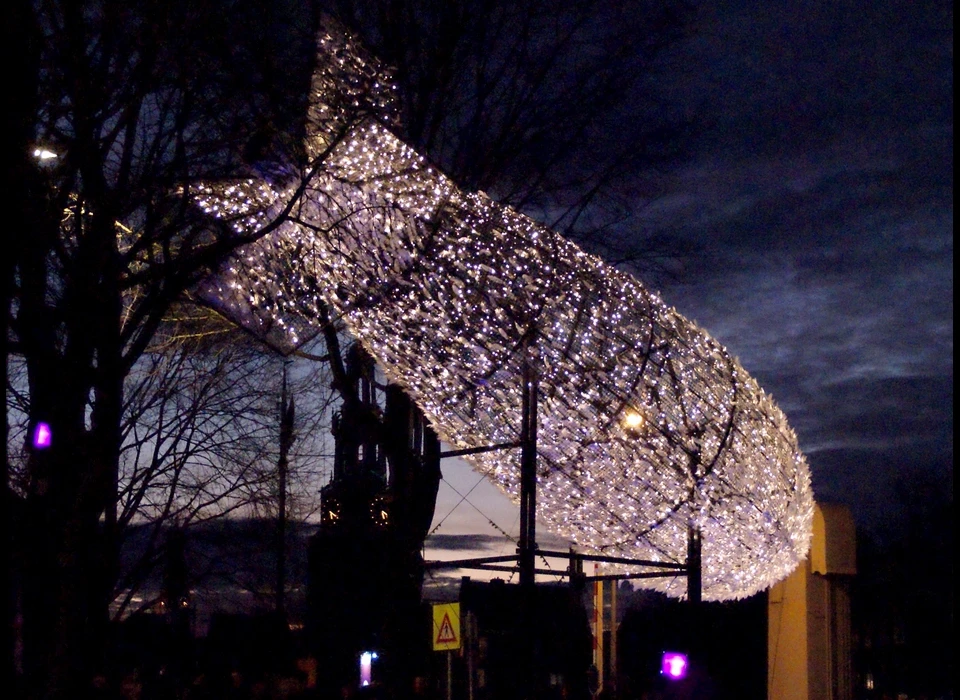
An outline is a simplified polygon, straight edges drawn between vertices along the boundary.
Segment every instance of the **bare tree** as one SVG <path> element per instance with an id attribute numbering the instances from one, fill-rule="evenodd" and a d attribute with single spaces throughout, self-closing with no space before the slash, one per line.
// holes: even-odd
<path id="1" fill-rule="evenodd" d="M 147 349 L 125 378 L 117 488 L 116 550 L 128 553 L 118 558 L 115 569 L 103 571 L 113 620 L 164 604 L 164 591 L 154 585 L 166 564 L 167 534 L 231 515 L 263 519 L 279 518 L 280 492 L 286 491 L 284 508 L 295 521 L 307 520 L 318 507 L 318 485 L 323 482 L 330 459 L 330 410 L 333 394 L 327 363 L 301 358 L 284 358 L 203 308 L 179 303 L 172 318 L 162 325 L 155 344 Z M 8 400 L 8 421 L 12 421 L 13 482 L 19 493 L 28 489 L 27 455 L 18 445 L 24 444 L 29 416 L 29 397 L 24 390 L 25 365 L 14 357 Z M 278 408 L 281 378 L 286 369 L 288 393 L 298 399 L 295 429 L 300 439 L 287 445 L 286 485 L 280 483 L 277 467 L 280 456 Z M 228 569 L 216 561 L 188 573 L 193 586 L 223 579 Z M 235 561 L 230 571 L 243 576 L 234 581 L 260 595 L 266 585 L 253 574 L 266 568 L 263 564 L 238 572 Z M 278 556 L 273 546 L 256 554 L 262 559 Z M 136 533 L 135 543 L 128 542 L 131 531 Z"/>
<path id="2" fill-rule="evenodd" d="M 120 485 L 120 467 L 124 458 L 124 383 L 130 375 L 150 368 L 139 365 L 174 302 L 236 247 L 271 230 L 272 220 L 246 238 L 227 228 L 216 229 L 192 216 L 187 187 L 198 179 L 243 175 L 265 149 L 299 163 L 301 105 L 277 104 L 244 79 L 259 72 L 254 52 L 241 56 L 242 34 L 226 21 L 220 3 L 127 3 L 106 0 L 87 2 L 37 2 L 24 19 L 24 32 L 39 37 L 37 61 L 23 96 L 41 163 L 22 165 L 19 174 L 31 185 L 17 208 L 15 239 L 9 351 L 24 359 L 28 405 L 27 439 L 42 424 L 53 438 L 47 449 L 30 448 L 27 463 L 22 611 L 25 664 L 34 698 L 82 695 L 85 675 L 97 660 L 116 563 L 119 528 L 128 503 L 161 511 L 168 507 L 155 488 L 139 489 L 136 477 Z M 195 473 L 193 504 L 224 494 Z M 310 17 L 297 18 L 309 47 L 314 33 Z M 186 370 L 193 361 L 173 356 L 161 360 Z M 288 94 L 304 95 L 305 87 L 292 77 Z M 154 408 L 166 400 L 161 382 L 152 398 Z M 168 485 L 182 484 L 175 467 L 169 467 Z M 223 444 L 218 448 L 236 453 L 242 445 Z M 309 58 L 301 78 L 309 77 Z"/>
<path id="3" fill-rule="evenodd" d="M 127 406 L 124 417 L 124 436 L 120 467 L 120 526 L 150 522 L 149 557 L 129 571 L 122 571 L 117 585 L 128 601 L 137 591 L 162 543 L 162 533 L 171 526 L 181 528 L 229 515 L 277 518 L 281 493 L 288 491 L 283 508 L 297 518 L 306 518 L 316 507 L 317 484 L 323 477 L 312 470 L 323 469 L 329 433 L 329 406 L 332 396 L 325 364 L 302 363 L 289 367 L 289 393 L 298 397 L 300 408 L 296 427 L 301 439 L 288 447 L 285 485 L 276 471 L 282 450 L 278 411 L 281 377 L 287 362 L 235 331 L 230 338 L 223 337 L 201 349 L 189 342 L 179 342 L 162 351 L 146 354 L 128 379 Z"/>

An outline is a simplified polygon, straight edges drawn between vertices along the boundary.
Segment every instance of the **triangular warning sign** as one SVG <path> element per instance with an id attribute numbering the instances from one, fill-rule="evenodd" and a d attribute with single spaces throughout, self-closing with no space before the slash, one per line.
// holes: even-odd
<path id="1" fill-rule="evenodd" d="M 451 622 L 448 614 L 444 613 L 443 618 L 436 637 L 435 644 L 455 644 L 458 642 L 457 635 Z"/>
<path id="2" fill-rule="evenodd" d="M 445 603 L 432 605 L 432 646 L 435 651 L 451 651 L 461 648 L 460 629 L 460 608 L 459 603 Z"/>

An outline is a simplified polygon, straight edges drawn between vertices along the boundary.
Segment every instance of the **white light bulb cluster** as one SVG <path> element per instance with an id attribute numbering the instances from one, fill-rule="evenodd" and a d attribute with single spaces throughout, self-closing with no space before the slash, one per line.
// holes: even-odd
<path id="1" fill-rule="evenodd" d="M 320 39 L 320 64 L 312 88 L 308 153 L 321 158 L 283 225 L 241 252 L 205 287 L 204 294 L 227 314 L 278 347 L 291 349 L 318 331 L 325 307 L 333 309 L 382 367 L 417 402 L 443 440 L 462 449 L 518 440 L 521 422 L 521 377 L 525 339 L 533 339 L 540 384 L 538 450 L 538 518 L 587 552 L 676 563 L 685 561 L 689 524 L 702 529 L 703 599 L 720 600 L 746 597 L 783 579 L 807 554 L 814 508 L 808 468 L 783 414 L 725 349 L 638 282 L 526 217 L 479 194 L 462 192 L 371 115 L 388 106 L 391 88 L 371 62 L 350 49 L 348 37 L 332 31 Z M 246 234 L 277 214 L 297 196 L 298 181 L 286 187 L 253 181 L 199 187 L 195 199 L 207 212 Z M 515 501 L 519 497 L 519 450 L 484 453 L 468 459 Z M 681 598 L 687 591 L 684 577 L 645 580 L 643 584 Z"/>

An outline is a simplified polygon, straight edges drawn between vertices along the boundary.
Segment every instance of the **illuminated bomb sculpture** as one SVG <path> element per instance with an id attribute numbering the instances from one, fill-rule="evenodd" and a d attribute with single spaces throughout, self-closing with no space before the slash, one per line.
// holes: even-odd
<path id="1" fill-rule="evenodd" d="M 808 553 L 813 506 L 808 468 L 782 412 L 723 347 L 634 279 L 526 217 L 478 193 L 465 193 L 392 134 L 387 118 L 394 88 L 385 73 L 338 29 L 321 32 L 318 63 L 311 89 L 306 150 L 311 162 L 303 177 L 280 183 L 258 178 L 235 183 L 202 185 L 194 192 L 201 209 L 242 235 L 280 217 L 282 223 L 257 243 L 247 246 L 203 286 L 203 295 L 230 317 L 282 350 L 291 350 L 316 333 L 331 312 L 338 314 L 387 375 L 414 399 L 443 440 L 459 449 L 518 441 L 521 428 L 521 377 L 527 351 L 538 372 L 538 520 L 586 552 L 675 563 L 685 562 L 689 527 L 702 532 L 702 588 L 704 600 L 738 599 L 767 588 L 788 575 Z M 520 454 L 512 450 L 478 454 L 465 458 L 515 501 L 519 498 Z M 641 584 L 681 598 L 687 591 L 682 577 L 644 580 Z"/>

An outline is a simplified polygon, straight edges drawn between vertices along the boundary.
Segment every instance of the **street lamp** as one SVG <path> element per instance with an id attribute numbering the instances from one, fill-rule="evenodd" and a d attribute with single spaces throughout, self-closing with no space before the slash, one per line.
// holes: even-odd
<path id="1" fill-rule="evenodd" d="M 671 680 L 681 680 L 686 677 L 689 667 L 689 661 L 687 655 L 677 652 L 663 652 L 661 662 L 661 674 Z"/>
<path id="2" fill-rule="evenodd" d="M 360 680 L 360 686 L 365 687 L 371 685 L 372 681 L 372 669 L 373 661 L 378 658 L 378 653 L 370 651 L 365 651 L 360 654 L 359 662 Z"/>
<path id="3" fill-rule="evenodd" d="M 38 450 L 43 450 L 49 448 L 52 443 L 52 431 L 48 423 L 43 422 L 38 422 L 35 427 L 32 436 L 32 446 Z"/>

